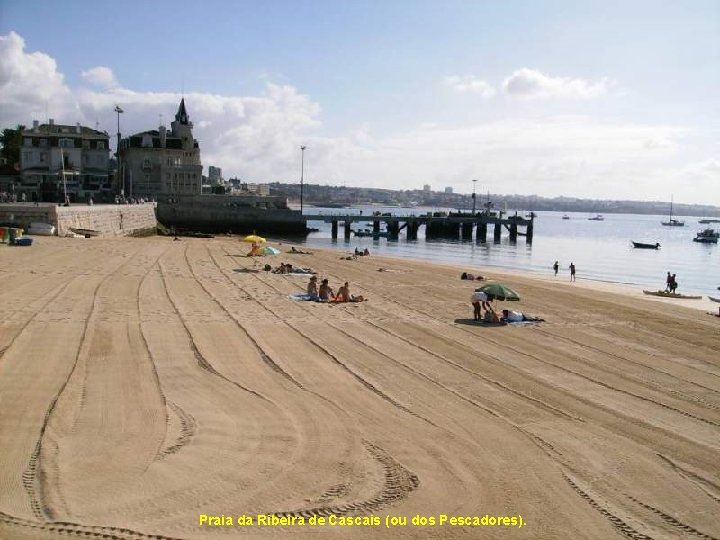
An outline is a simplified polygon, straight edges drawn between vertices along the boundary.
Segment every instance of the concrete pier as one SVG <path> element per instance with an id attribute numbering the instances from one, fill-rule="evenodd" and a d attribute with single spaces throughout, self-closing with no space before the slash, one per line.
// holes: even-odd
<path id="1" fill-rule="evenodd" d="M 352 225 L 371 220 L 375 240 L 380 238 L 381 226 L 384 221 L 388 239 L 398 240 L 404 228 L 406 231 L 406 239 L 412 241 L 417 240 L 419 228 L 425 225 L 425 239 L 439 238 L 471 240 L 475 228 L 477 243 L 486 243 L 489 224 L 493 226 L 493 242 L 500 243 L 504 227 L 509 231 L 511 242 L 516 242 L 518 236 L 522 235 L 520 229 L 525 226 L 528 243 L 532 241 L 534 214 L 526 218 L 516 215 L 509 218 L 503 216 L 503 211 L 491 214 L 481 213 L 474 215 L 461 213 L 446 215 L 431 214 L 416 216 L 395 216 L 388 214 L 368 216 L 356 215 L 320 215 L 304 214 L 303 217 L 308 221 L 323 221 L 331 223 L 331 233 L 333 241 L 338 239 L 338 222 L 343 221 L 343 236 L 346 241 L 350 240 L 352 233 Z"/>

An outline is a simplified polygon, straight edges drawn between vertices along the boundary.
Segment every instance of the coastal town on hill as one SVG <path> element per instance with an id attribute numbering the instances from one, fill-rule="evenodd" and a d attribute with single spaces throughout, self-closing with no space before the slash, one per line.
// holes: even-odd
<path id="1" fill-rule="evenodd" d="M 296 203 L 302 198 L 300 181 L 249 182 L 237 177 L 225 178 L 221 167 L 209 165 L 206 173 L 200 157 L 200 142 L 193 137 L 193 127 L 183 97 L 169 129 L 165 125 L 123 137 L 120 131 L 121 108 L 117 105 L 118 125 L 116 151 L 111 153 L 111 136 L 97 127 L 58 124 L 52 119 L 42 124 L 35 119 L 30 126 L 4 127 L 0 136 L 0 196 L 4 202 L 16 201 L 87 203 L 116 202 L 121 199 L 153 200 L 176 195 L 200 195 L 275 196 Z M 372 205 L 410 207 L 438 207 L 468 210 L 473 207 L 474 197 L 496 207 L 527 211 L 587 212 L 649 214 L 663 214 L 667 212 L 668 201 L 597 200 L 565 196 L 553 197 L 500 193 L 458 193 L 451 186 L 434 190 L 429 183 L 412 190 L 399 190 L 333 185 L 305 182 L 303 186 L 305 205 L 339 207 Z M 673 207 L 676 215 L 699 216 L 720 216 L 720 207 L 704 204 L 678 204 Z"/>

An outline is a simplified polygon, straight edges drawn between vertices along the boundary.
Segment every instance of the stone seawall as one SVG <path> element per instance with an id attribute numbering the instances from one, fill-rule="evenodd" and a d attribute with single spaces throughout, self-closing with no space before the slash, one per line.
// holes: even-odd
<path id="1" fill-rule="evenodd" d="M 80 228 L 97 230 L 104 236 L 120 236 L 132 234 L 137 231 L 149 229 L 157 226 L 155 211 L 155 205 L 148 203 L 140 205 L 106 205 L 84 206 L 79 205 L 66 207 L 53 205 L 44 205 L 36 206 L 32 203 L 0 204 L 0 222 L 14 223 L 26 229 L 31 222 L 41 222 L 55 225 L 58 236 L 63 236 L 70 232 L 70 228 Z"/>

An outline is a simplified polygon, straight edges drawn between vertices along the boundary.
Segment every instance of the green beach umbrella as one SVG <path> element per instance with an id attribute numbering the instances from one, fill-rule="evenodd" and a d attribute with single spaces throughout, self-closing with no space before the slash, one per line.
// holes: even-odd
<path id="1" fill-rule="evenodd" d="M 475 292 L 482 292 L 492 296 L 493 297 L 498 300 L 505 301 L 520 301 L 520 295 L 513 289 L 499 282 L 491 282 L 475 289 Z"/>

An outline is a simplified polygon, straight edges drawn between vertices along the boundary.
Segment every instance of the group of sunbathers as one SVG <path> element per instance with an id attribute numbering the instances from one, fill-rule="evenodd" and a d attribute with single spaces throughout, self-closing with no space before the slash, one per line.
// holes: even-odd
<path id="1" fill-rule="evenodd" d="M 544 322 L 544 319 L 539 318 L 527 315 L 521 312 L 506 309 L 502 310 L 500 315 L 494 310 L 491 303 L 494 299 L 493 295 L 481 291 L 477 291 L 472 294 L 471 299 L 474 315 L 474 320 L 486 323 L 508 323 L 531 322 Z M 481 312 L 484 308 L 485 313 Z"/>
<path id="2" fill-rule="evenodd" d="M 364 301 L 364 297 L 360 295 L 357 296 L 350 294 L 349 283 L 345 282 L 343 286 L 340 287 L 336 294 L 329 285 L 329 280 L 326 278 L 322 280 L 319 288 L 317 285 L 317 276 L 312 276 L 309 281 L 306 292 L 308 299 L 324 302 L 332 302 L 336 303 L 347 302 L 360 302 Z"/>
<path id="3" fill-rule="evenodd" d="M 273 269 L 269 265 L 265 265 L 265 270 L 270 270 L 276 274 L 313 274 L 317 273 L 310 268 L 306 267 L 294 267 L 292 264 L 283 262 L 277 267 Z"/>

